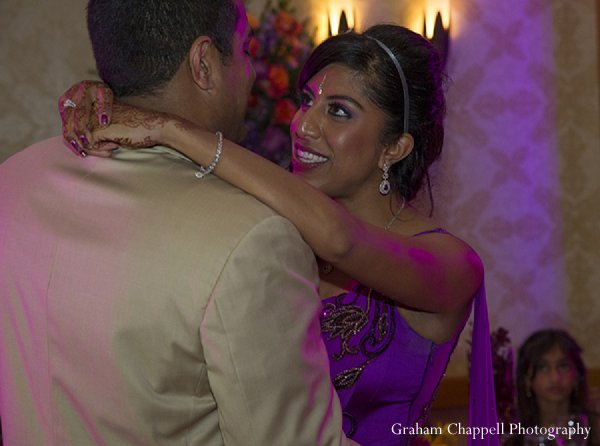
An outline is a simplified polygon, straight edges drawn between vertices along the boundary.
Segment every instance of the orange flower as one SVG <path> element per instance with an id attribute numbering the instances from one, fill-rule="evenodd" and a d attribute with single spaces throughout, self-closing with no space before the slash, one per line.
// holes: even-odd
<path id="1" fill-rule="evenodd" d="M 292 15 L 284 11 L 279 11 L 276 16 L 274 25 L 276 30 L 278 34 L 296 34 L 300 32 L 302 28 Z"/>
<path id="2" fill-rule="evenodd" d="M 257 38 L 252 38 L 250 41 L 249 46 L 250 58 L 255 58 L 260 51 L 261 47 L 260 43 Z"/>
<path id="3" fill-rule="evenodd" d="M 269 86 L 268 91 L 269 95 L 273 98 L 277 98 L 281 97 L 287 93 L 289 86 L 289 75 L 287 71 L 283 65 L 279 64 L 276 64 L 269 66 L 267 77 L 269 81 Z"/>
<path id="4" fill-rule="evenodd" d="M 274 120 L 275 124 L 282 124 L 289 125 L 297 109 L 296 105 L 292 101 L 288 99 L 284 99 L 277 102 L 275 106 L 275 111 Z"/>
<path id="5" fill-rule="evenodd" d="M 260 26 L 260 22 L 258 18 L 251 14 L 247 12 L 247 18 L 250 26 L 252 30 L 257 30 Z"/>
<path id="6" fill-rule="evenodd" d="M 300 67 L 299 57 L 303 55 L 306 51 L 306 47 L 301 40 L 297 37 L 293 37 L 289 39 L 286 39 L 286 43 L 288 46 L 288 53 L 285 59 L 287 65 L 292 69 L 296 69 Z"/>

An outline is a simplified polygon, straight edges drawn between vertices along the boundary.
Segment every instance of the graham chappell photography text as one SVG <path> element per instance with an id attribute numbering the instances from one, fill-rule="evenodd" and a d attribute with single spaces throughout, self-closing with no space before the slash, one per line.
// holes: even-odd
<path id="1" fill-rule="evenodd" d="M 548 427 L 540 426 L 526 427 L 519 423 L 497 423 L 494 427 L 480 426 L 467 426 L 460 423 L 450 423 L 443 427 L 437 426 L 422 426 L 417 423 L 413 426 L 405 426 L 400 423 L 396 423 L 391 426 L 391 430 L 394 435 L 441 436 L 441 435 L 460 436 L 467 436 L 473 439 L 483 439 L 489 436 L 499 435 L 504 436 L 521 435 L 528 436 L 545 437 L 550 441 L 560 438 L 571 440 L 576 439 L 580 439 L 587 440 L 591 431 L 591 427 L 575 422 L 570 421 L 568 426 L 554 426 Z"/>

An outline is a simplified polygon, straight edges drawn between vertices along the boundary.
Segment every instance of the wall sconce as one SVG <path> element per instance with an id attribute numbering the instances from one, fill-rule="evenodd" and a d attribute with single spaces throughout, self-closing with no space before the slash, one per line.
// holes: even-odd
<path id="1" fill-rule="evenodd" d="M 355 11 L 352 5 L 347 3 L 343 6 L 339 3 L 335 3 L 331 2 L 328 13 L 328 35 L 330 36 L 344 33 L 345 32 L 354 29 L 355 25 Z"/>
<path id="2" fill-rule="evenodd" d="M 441 55 L 444 67 L 447 60 L 449 48 L 450 7 L 450 0 L 426 0 L 425 7 L 424 29 L 423 34 L 439 51 Z"/>

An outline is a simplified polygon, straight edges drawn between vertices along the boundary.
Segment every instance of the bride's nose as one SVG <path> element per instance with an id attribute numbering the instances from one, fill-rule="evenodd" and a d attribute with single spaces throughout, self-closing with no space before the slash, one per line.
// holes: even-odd
<path id="1" fill-rule="evenodd" d="M 297 132 L 299 136 L 304 137 L 309 137 L 314 138 L 318 137 L 319 133 L 319 128 L 318 117 L 317 117 L 314 109 L 309 109 L 301 118 L 297 123 Z"/>

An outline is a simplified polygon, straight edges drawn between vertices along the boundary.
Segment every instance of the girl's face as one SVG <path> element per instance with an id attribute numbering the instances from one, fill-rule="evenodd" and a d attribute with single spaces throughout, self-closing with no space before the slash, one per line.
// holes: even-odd
<path id="1" fill-rule="evenodd" d="M 382 148 L 379 142 L 379 136 L 383 128 L 385 117 L 384 113 L 365 96 L 360 87 L 360 77 L 352 70 L 340 64 L 333 64 L 326 67 L 310 79 L 301 92 L 301 106 L 293 118 L 291 128 L 293 158 L 292 165 L 294 173 L 301 176 L 308 182 L 333 198 L 344 199 L 352 199 L 364 194 L 378 193 L 378 186 L 381 179 L 381 159 Z"/>
<path id="2" fill-rule="evenodd" d="M 550 403 L 552 404 L 568 402 L 571 394 L 577 382 L 577 372 L 575 366 L 571 360 L 563 351 L 559 346 L 556 346 L 543 355 L 539 363 L 534 364 L 535 374 L 530 383 L 532 392 L 536 397 L 539 403 Z"/>

